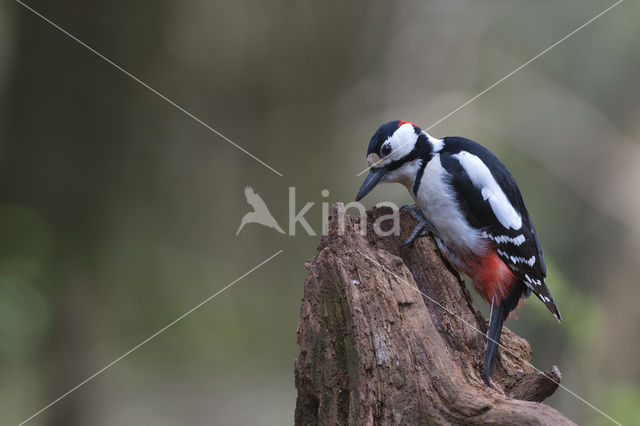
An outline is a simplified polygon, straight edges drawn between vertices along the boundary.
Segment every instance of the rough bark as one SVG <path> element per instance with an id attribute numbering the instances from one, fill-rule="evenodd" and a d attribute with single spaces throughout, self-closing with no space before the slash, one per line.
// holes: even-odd
<path id="1" fill-rule="evenodd" d="M 295 421 L 297 425 L 322 424 L 442 424 L 563 425 L 574 424 L 554 409 L 539 402 L 556 391 L 561 375 L 556 367 L 544 375 L 535 371 L 529 361 L 533 353 L 528 342 L 507 329 L 503 330 L 502 343 L 494 376 L 495 389 L 487 387 L 481 377 L 484 340 L 487 322 L 474 306 L 464 283 L 442 258 L 432 238 L 420 238 L 412 246 L 401 248 L 400 244 L 409 234 L 416 222 L 407 214 L 401 213 L 401 236 L 378 237 L 372 230 L 375 219 L 392 212 L 387 207 L 368 211 L 366 224 L 345 214 L 342 204 L 332 206 L 328 235 L 321 238 L 316 257 L 307 264 L 308 276 L 305 282 L 298 334 L 300 352 L 295 365 L 298 394 Z M 344 217 L 344 232 L 340 232 L 339 217 Z"/>

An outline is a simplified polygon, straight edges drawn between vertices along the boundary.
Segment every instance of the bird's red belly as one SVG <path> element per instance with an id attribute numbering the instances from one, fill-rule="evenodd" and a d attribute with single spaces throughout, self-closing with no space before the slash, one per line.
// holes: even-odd
<path id="1" fill-rule="evenodd" d="M 495 298 L 496 303 L 500 303 L 510 292 L 514 284 L 515 276 L 494 250 L 489 248 L 484 255 L 480 257 L 473 255 L 460 255 L 457 262 L 451 262 L 456 268 L 467 275 L 472 279 L 474 287 L 483 299 L 489 303 Z"/>

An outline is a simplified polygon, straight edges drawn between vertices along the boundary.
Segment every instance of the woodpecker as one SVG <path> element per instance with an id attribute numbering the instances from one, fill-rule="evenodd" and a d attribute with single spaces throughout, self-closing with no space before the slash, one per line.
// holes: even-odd
<path id="1" fill-rule="evenodd" d="M 476 290 L 485 301 L 491 305 L 491 310 L 484 352 L 484 378 L 488 386 L 492 386 L 491 378 L 494 368 L 503 324 L 510 312 L 516 308 L 521 297 L 526 298 L 532 291 L 561 323 L 561 314 L 545 282 L 546 268 L 540 242 L 515 180 L 502 162 L 486 148 L 476 142 L 460 137 L 435 138 L 411 122 L 396 120 L 382 125 L 373 136 L 368 146 L 367 155 L 370 170 L 356 197 L 356 201 L 362 200 L 379 182 L 396 182 L 405 185 L 416 203 L 408 210 L 419 222 L 404 246 L 431 231 L 442 254 L 456 270 L 470 277 Z"/>

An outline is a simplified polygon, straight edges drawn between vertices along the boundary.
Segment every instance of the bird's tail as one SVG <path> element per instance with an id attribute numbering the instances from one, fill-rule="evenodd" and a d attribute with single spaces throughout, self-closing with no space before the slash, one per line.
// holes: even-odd
<path id="1" fill-rule="evenodd" d="M 495 298 L 492 302 L 488 329 L 486 337 L 484 359 L 484 378 L 488 386 L 492 387 L 492 382 L 491 378 L 496 362 L 503 324 L 511 311 L 517 307 L 520 298 L 522 294 L 522 285 L 517 285 L 500 304 L 496 304 Z"/>

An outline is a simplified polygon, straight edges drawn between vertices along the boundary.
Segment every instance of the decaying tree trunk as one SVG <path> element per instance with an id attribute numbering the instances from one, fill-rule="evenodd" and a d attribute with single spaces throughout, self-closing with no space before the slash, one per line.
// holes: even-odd
<path id="1" fill-rule="evenodd" d="M 408 247 L 401 248 L 400 244 L 409 234 L 416 222 L 407 214 L 401 213 L 401 236 L 380 237 L 372 230 L 375 219 L 392 212 L 387 207 L 367 211 L 367 225 L 345 214 L 342 204 L 332 206 L 328 235 L 321 238 L 316 257 L 307 264 L 308 276 L 305 282 L 298 334 L 300 352 L 295 365 L 298 394 L 295 421 L 297 425 L 322 424 L 452 424 L 566 425 L 573 423 L 554 409 L 539 402 L 554 393 L 561 376 L 556 366 L 545 373 L 550 379 L 535 371 L 529 362 L 532 354 L 529 343 L 506 328 L 503 332 L 500 351 L 494 376 L 495 389 L 487 387 L 482 380 L 484 334 L 488 323 L 473 305 L 470 295 L 463 283 L 442 258 L 432 238 L 421 238 Z M 344 232 L 340 232 L 339 219 L 344 216 Z"/>

